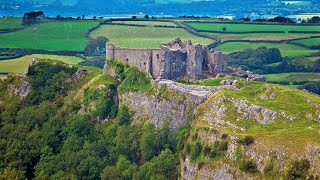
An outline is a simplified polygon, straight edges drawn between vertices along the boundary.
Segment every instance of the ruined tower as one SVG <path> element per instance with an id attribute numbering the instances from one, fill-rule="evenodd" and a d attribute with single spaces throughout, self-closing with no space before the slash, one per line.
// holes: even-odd
<path id="1" fill-rule="evenodd" d="M 114 59 L 122 61 L 141 70 L 139 71 L 145 72 L 151 75 L 153 79 L 167 79 L 174 80 L 183 77 L 191 79 L 199 79 L 204 77 L 203 69 L 209 69 L 209 73 L 222 73 L 228 71 L 226 54 L 225 55 L 220 52 L 211 50 L 206 46 L 198 44 L 193 45 L 190 40 L 184 42 L 179 38 L 167 43 L 160 44 L 160 48 L 156 49 L 139 49 L 121 48 L 107 42 L 106 49 L 106 59 L 109 60 Z"/>

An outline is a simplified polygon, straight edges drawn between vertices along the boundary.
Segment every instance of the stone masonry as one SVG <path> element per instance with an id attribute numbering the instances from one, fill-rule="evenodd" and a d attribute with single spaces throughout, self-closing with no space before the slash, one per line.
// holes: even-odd
<path id="1" fill-rule="evenodd" d="M 139 69 L 140 71 L 145 72 L 151 75 L 153 79 L 165 79 L 174 80 L 183 77 L 190 79 L 198 79 L 205 78 L 204 71 L 208 72 L 212 74 L 224 73 L 228 71 L 227 61 L 227 57 L 220 52 L 211 50 L 206 46 L 198 44 L 192 45 L 191 40 L 183 42 L 178 37 L 174 41 L 167 43 L 160 44 L 160 48 L 156 49 L 137 49 L 121 48 L 107 42 L 106 49 L 106 59 L 109 60 L 116 59 L 124 62 Z M 107 67 L 105 67 L 106 72 Z"/>

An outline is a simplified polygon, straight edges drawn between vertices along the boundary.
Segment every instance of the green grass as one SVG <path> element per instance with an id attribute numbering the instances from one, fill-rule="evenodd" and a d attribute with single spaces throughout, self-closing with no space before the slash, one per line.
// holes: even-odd
<path id="1" fill-rule="evenodd" d="M 230 34 L 216 33 L 200 32 L 200 34 L 206 35 L 212 37 L 218 37 L 224 41 L 229 40 L 275 40 L 275 41 L 296 39 L 301 38 L 305 38 L 313 36 L 319 36 L 320 34 L 316 34 L 300 33 L 260 33 L 240 34 Z"/>
<path id="2" fill-rule="evenodd" d="M 314 61 L 315 61 L 320 59 L 319 55 L 318 57 L 308 57 L 309 60 Z"/>
<path id="3" fill-rule="evenodd" d="M 19 28 L 23 26 L 21 24 L 22 20 L 21 18 L 15 18 L 7 17 L 5 18 L 0 18 L 0 29 L 4 29 Z"/>
<path id="4" fill-rule="evenodd" d="M 193 35 L 182 29 L 174 28 L 165 28 L 143 27 L 135 27 L 123 26 L 106 25 L 102 26 L 91 34 L 92 37 L 103 36 L 107 37 L 110 41 L 116 45 L 121 47 L 136 48 L 159 48 L 161 42 L 162 43 L 172 41 L 174 38 L 179 37 L 183 40 L 187 40 L 190 39 L 194 43 L 209 44 L 213 42 L 213 40 L 196 36 Z"/>
<path id="5" fill-rule="evenodd" d="M 312 55 L 312 54 L 317 52 L 317 50 L 312 50 L 306 49 L 302 47 L 291 44 L 287 44 L 267 43 L 259 43 L 241 42 L 228 42 L 216 47 L 216 49 L 221 51 L 224 53 L 229 54 L 233 52 L 239 52 L 249 48 L 253 49 L 257 49 L 259 47 L 264 46 L 270 48 L 278 48 L 281 52 L 282 56 L 284 57 L 288 56 L 289 57 L 303 56 Z"/>
<path id="6" fill-rule="evenodd" d="M 24 73 L 26 70 L 31 60 L 35 57 L 41 59 L 48 59 L 61 61 L 68 64 L 79 64 L 77 63 L 84 61 L 80 58 L 79 58 L 71 56 L 66 56 L 46 55 L 42 55 L 36 54 L 34 55 L 30 55 L 15 59 L 7 60 L 0 61 L 0 72 L 8 72 L 13 74 L 16 73 Z"/>
<path id="7" fill-rule="evenodd" d="M 196 82 L 188 82 L 180 80 L 177 80 L 178 83 L 180 83 L 188 85 L 193 85 L 208 86 L 220 86 L 220 82 L 223 80 L 226 80 L 226 78 L 216 78 L 212 79 L 208 79 Z M 237 78 L 231 78 L 235 80 L 235 79 L 239 79 Z"/>
<path id="8" fill-rule="evenodd" d="M 278 74 L 269 74 L 265 75 L 267 79 L 267 81 L 273 81 L 271 82 L 277 81 L 294 82 L 311 81 L 320 81 L 320 73 L 282 73 Z"/>
<path id="9" fill-rule="evenodd" d="M 309 39 L 306 39 L 294 41 L 295 42 L 301 43 L 307 45 L 308 46 L 319 45 L 320 47 L 320 38 L 313 38 Z"/>
<path id="10" fill-rule="evenodd" d="M 292 89 L 282 86 L 269 84 L 269 88 L 266 88 L 265 83 L 255 83 L 245 87 L 238 91 L 224 90 L 215 94 L 198 107 L 198 111 L 203 113 L 197 117 L 199 120 L 195 121 L 199 127 L 208 127 L 213 126 L 213 127 L 241 137 L 249 135 L 254 137 L 255 141 L 263 144 L 265 149 L 271 149 L 278 145 L 285 146 L 287 151 L 296 153 L 303 150 L 308 143 L 312 142 L 316 142 L 320 143 L 319 135 L 320 125 L 313 120 L 305 118 L 307 113 L 311 113 L 315 119 L 317 118 L 315 105 L 320 103 L 320 97 L 301 91 Z M 215 126 L 215 124 L 208 124 L 202 121 L 204 114 L 210 114 L 215 115 L 215 112 L 212 112 L 210 108 L 212 102 L 221 97 L 233 98 L 238 99 L 247 100 L 247 104 L 253 104 L 264 107 L 277 112 L 284 112 L 299 119 L 293 122 L 279 116 L 274 124 L 262 125 L 251 119 L 248 120 L 236 121 L 242 115 L 238 113 L 237 110 L 230 101 L 223 102 L 227 109 L 226 116 L 224 119 L 238 126 L 247 128 L 245 132 L 238 131 L 230 127 Z M 272 100 L 261 100 L 259 97 L 263 94 L 269 94 L 273 92 L 276 94 L 276 98 Z M 308 100 L 312 100 L 312 103 L 307 103 Z"/>
<path id="11" fill-rule="evenodd" d="M 167 26 L 175 26 L 177 25 L 171 22 L 167 22 L 153 21 L 112 21 L 115 23 L 133 24 L 137 24 L 141 25 L 152 26 L 152 27 L 156 25 Z"/>
<path id="12" fill-rule="evenodd" d="M 233 32 L 237 32 L 256 31 L 286 31 L 286 32 L 295 30 L 296 31 L 320 31 L 320 26 L 302 26 L 282 25 L 268 25 L 248 24 L 233 24 L 205 23 L 192 23 L 194 22 L 188 24 L 194 28 L 200 30 L 205 30 L 222 31 L 222 28 L 226 27 L 227 31 Z"/>
<path id="13" fill-rule="evenodd" d="M 21 48 L 40 49 L 53 51 L 54 50 L 80 51 L 84 50 L 87 40 L 85 35 L 88 30 L 96 26 L 100 21 L 52 21 L 31 26 L 23 30 L 15 32 L 4 34 L 0 34 L 0 48 Z"/>

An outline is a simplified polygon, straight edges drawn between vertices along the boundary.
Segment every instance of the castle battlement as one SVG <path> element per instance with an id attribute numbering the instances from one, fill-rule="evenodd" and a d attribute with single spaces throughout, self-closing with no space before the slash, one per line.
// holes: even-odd
<path id="1" fill-rule="evenodd" d="M 228 71 L 227 62 L 227 56 L 218 51 L 214 51 L 205 46 L 198 44 L 192 45 L 190 40 L 184 42 L 179 38 L 177 38 L 171 42 L 161 44 L 159 49 L 139 49 L 123 48 L 107 43 L 106 48 L 106 59 L 109 60 L 115 59 L 129 64 L 129 65 L 137 67 L 140 71 L 145 72 L 151 75 L 153 79 L 165 79 L 174 80 L 183 76 L 186 76 L 191 79 L 198 79 L 204 77 L 203 70 L 209 70 L 210 73 L 222 73 Z"/>

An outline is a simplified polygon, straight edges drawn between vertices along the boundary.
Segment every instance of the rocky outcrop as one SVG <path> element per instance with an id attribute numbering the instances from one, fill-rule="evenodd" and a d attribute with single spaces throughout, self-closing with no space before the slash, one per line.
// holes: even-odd
<path id="1" fill-rule="evenodd" d="M 126 92 L 120 96 L 120 100 L 121 104 L 127 105 L 130 110 L 134 112 L 133 118 L 136 123 L 143 121 L 148 120 L 152 121 L 156 127 L 161 127 L 164 123 L 168 122 L 171 129 L 176 129 L 180 126 L 188 122 L 188 116 L 193 114 L 196 107 L 204 101 L 211 95 L 219 90 L 223 89 L 238 90 L 233 86 L 220 86 L 214 87 L 202 86 L 186 85 L 167 80 L 163 81 L 154 81 L 155 88 L 156 86 L 158 90 L 165 86 L 170 96 L 169 98 L 161 98 L 160 92 L 153 95 L 149 95 L 145 93 L 137 92 Z"/>
<path id="2" fill-rule="evenodd" d="M 78 69 L 74 75 L 74 77 L 72 78 L 78 79 L 83 78 L 85 76 L 90 73 L 90 71 L 86 69 L 82 68 L 78 68 Z"/>
<path id="3" fill-rule="evenodd" d="M 266 77 L 262 75 L 256 74 L 252 73 L 254 72 L 246 71 L 242 70 L 242 68 L 237 68 L 227 67 L 229 68 L 228 73 L 230 75 L 238 77 L 245 78 L 248 80 L 250 80 L 264 82 L 266 81 Z"/>
<path id="4" fill-rule="evenodd" d="M 32 88 L 30 83 L 28 81 L 24 81 L 22 82 L 20 87 L 15 87 L 14 90 L 14 94 L 22 98 L 27 97 L 31 91 L 31 87 Z"/>
<path id="5" fill-rule="evenodd" d="M 258 123 L 263 124 L 267 124 L 274 123 L 277 117 L 278 117 L 278 113 L 274 111 L 264 108 L 260 106 L 254 105 L 248 105 L 247 101 L 243 100 L 239 100 L 231 98 L 230 100 L 237 109 L 237 112 L 241 114 L 242 114 L 242 119 L 255 119 Z"/>

